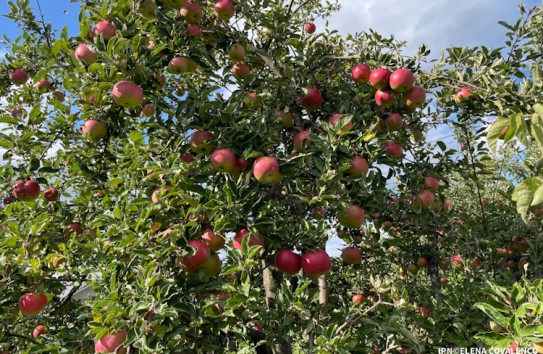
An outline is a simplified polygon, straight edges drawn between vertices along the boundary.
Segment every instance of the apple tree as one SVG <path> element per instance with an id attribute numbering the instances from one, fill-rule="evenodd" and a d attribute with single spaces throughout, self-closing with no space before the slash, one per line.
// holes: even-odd
<path id="1" fill-rule="evenodd" d="M 497 50 L 452 48 L 440 66 L 425 72 L 428 51 L 423 45 L 414 57 L 402 56 L 403 43 L 371 31 L 345 36 L 312 24 L 339 9 L 336 2 L 257 0 L 242 1 L 124 0 L 80 1 L 79 34 L 69 38 L 67 28 L 55 30 L 27 0 L 10 1 L 10 18 L 22 29 L 19 37 L 8 41 L 9 52 L 0 65 L 1 128 L 3 209 L 1 214 L 0 335 L 2 350 L 16 352 L 247 352 L 278 353 L 305 352 L 420 352 L 438 346 L 483 343 L 474 336 L 483 326 L 473 316 L 463 321 L 485 285 L 498 265 L 493 242 L 473 249 L 470 234 L 482 224 L 488 236 L 491 216 L 473 217 L 468 227 L 459 227 L 455 204 L 483 203 L 472 134 L 482 123 L 470 117 L 514 113 L 525 94 L 508 71 L 485 87 L 491 70 L 514 70 L 523 60 L 514 41 L 508 63 Z M 459 159 L 456 149 L 429 140 L 425 133 L 444 120 L 453 122 L 470 143 L 468 158 Z M 467 175 L 477 183 L 478 199 L 451 201 L 466 180 L 454 173 L 467 167 L 476 172 Z M 348 243 L 340 259 L 330 259 L 325 244 L 336 235 Z M 510 242 L 515 255 L 526 253 L 529 231 Z M 467 83 L 478 99 L 452 99 Z M 537 19 L 538 7 L 526 13 L 517 28 Z M 480 269 L 474 259 L 490 253 L 492 261 Z M 458 290 L 474 296 L 462 303 Z M 445 275 L 454 286 L 446 289 Z M 506 101 L 514 91 L 519 99 Z M 456 317 L 447 315 L 458 305 Z M 535 23 L 530 36 L 538 37 Z M 498 96 L 489 89 L 499 87 Z"/>

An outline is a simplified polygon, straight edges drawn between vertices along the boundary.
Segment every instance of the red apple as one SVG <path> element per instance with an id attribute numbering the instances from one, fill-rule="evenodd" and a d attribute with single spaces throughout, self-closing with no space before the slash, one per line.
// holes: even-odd
<path id="1" fill-rule="evenodd" d="M 300 104 L 310 111 L 313 111 L 317 109 L 321 106 L 323 102 L 323 98 L 321 92 L 316 87 L 311 87 L 304 90 L 304 95 L 300 96 L 299 101 Z"/>
<path id="2" fill-rule="evenodd" d="M 220 149 L 214 151 L 211 155 L 210 159 L 212 167 L 216 170 L 220 172 L 232 172 L 236 169 L 237 159 L 235 155 L 231 150 L 227 149 Z"/>
<path id="3" fill-rule="evenodd" d="M 439 188 L 440 183 L 438 179 L 434 177 L 430 176 L 424 178 L 424 187 L 429 190 L 432 191 L 437 191 Z"/>
<path id="4" fill-rule="evenodd" d="M 405 102 L 405 106 L 408 111 L 413 111 L 424 103 L 426 99 L 426 95 L 424 89 L 418 86 L 414 86 L 405 94 L 404 98 Z"/>
<path id="5" fill-rule="evenodd" d="M 211 154 L 215 147 L 213 143 L 208 141 L 214 137 L 210 132 L 204 130 L 200 130 L 193 133 L 191 137 L 190 145 L 193 151 L 197 153 L 201 153 L 202 154 L 207 155 Z"/>
<path id="6" fill-rule="evenodd" d="M 264 239 L 263 235 L 259 233 L 258 237 L 252 234 L 251 233 L 250 231 L 246 229 L 242 229 L 236 233 L 232 240 L 233 244 L 233 247 L 237 249 L 242 249 L 242 243 L 244 238 L 249 235 L 248 246 L 259 246 L 264 247 L 265 245 Z"/>
<path id="7" fill-rule="evenodd" d="M 334 114 L 330 117 L 329 122 L 330 125 L 335 126 L 340 119 L 343 115 L 344 114 Z M 339 132 L 343 132 L 347 131 L 352 128 L 353 125 L 352 120 L 349 120 L 344 126 L 339 129 Z"/>
<path id="8" fill-rule="evenodd" d="M 116 29 L 115 25 L 110 23 L 107 21 L 103 21 L 96 24 L 92 32 L 94 36 L 99 36 L 100 34 L 103 36 L 104 40 L 108 40 L 112 38 L 116 33 Z"/>
<path id="9" fill-rule="evenodd" d="M 350 167 L 348 171 L 350 174 L 356 177 L 359 177 L 366 174 L 369 170 L 369 165 L 366 159 L 358 156 L 356 156 L 351 159 L 350 163 Z"/>
<path id="10" fill-rule="evenodd" d="M 400 130 L 403 125 L 403 120 L 401 115 L 397 113 L 394 113 L 385 119 L 385 122 L 387 126 L 389 131 L 391 131 L 391 132 Z"/>
<path id="11" fill-rule="evenodd" d="M 242 62 L 236 62 L 234 66 L 232 67 L 231 72 L 234 76 L 244 79 L 248 77 L 249 76 L 251 71 L 250 67 L 246 64 Z"/>
<path id="12" fill-rule="evenodd" d="M 200 38 L 203 36 L 202 31 L 200 25 L 196 24 L 189 24 L 187 28 L 187 32 L 189 36 L 192 36 L 196 38 Z"/>
<path id="13" fill-rule="evenodd" d="M 6 196 L 3 200 L 3 204 L 6 205 L 12 204 L 14 200 L 13 199 L 11 196 Z"/>
<path id="14" fill-rule="evenodd" d="M 461 257 L 462 256 L 457 255 L 453 255 L 450 260 L 450 263 L 456 268 L 462 269 L 464 267 L 464 263 Z"/>
<path id="15" fill-rule="evenodd" d="M 78 223 L 70 223 L 69 226 L 70 230 L 74 233 L 78 235 L 83 233 L 83 227 Z"/>
<path id="16" fill-rule="evenodd" d="M 82 43 L 77 46 L 74 52 L 74 56 L 80 61 L 88 65 L 95 63 L 98 59 L 98 55 L 89 49 L 87 45 Z"/>
<path id="17" fill-rule="evenodd" d="M 215 233 L 212 229 L 205 229 L 202 234 L 202 238 L 206 243 L 207 244 L 210 251 L 217 251 L 223 248 L 223 247 L 225 243 L 225 239 L 224 237 L 220 235 Z"/>
<path id="18" fill-rule="evenodd" d="M 280 110 L 275 112 L 275 116 L 280 119 L 283 125 L 283 127 L 288 128 L 292 126 L 294 120 L 294 116 L 292 112 L 286 112 L 282 110 Z"/>
<path id="19" fill-rule="evenodd" d="M 391 73 L 388 69 L 382 68 L 372 70 L 369 77 L 369 81 L 372 87 L 376 89 L 382 89 L 388 86 L 389 80 Z"/>
<path id="20" fill-rule="evenodd" d="M 33 337 L 36 338 L 40 337 L 42 334 L 46 333 L 46 328 L 42 325 L 38 325 L 33 331 Z"/>
<path id="21" fill-rule="evenodd" d="M 404 93 L 410 90 L 413 86 L 414 82 L 414 78 L 413 74 L 409 69 L 401 68 L 396 70 L 390 75 L 389 82 L 391 89 L 395 91 L 400 93 Z"/>
<path id="22" fill-rule="evenodd" d="M 445 201 L 443 206 L 443 210 L 447 213 L 451 211 L 452 202 L 447 200 L 448 201 Z"/>
<path id="23" fill-rule="evenodd" d="M 21 85 L 25 83 L 26 83 L 29 78 L 28 73 L 27 75 L 26 71 L 19 69 L 15 70 L 9 74 L 9 79 L 16 85 Z"/>
<path id="24" fill-rule="evenodd" d="M 529 247 L 530 247 L 528 242 L 526 238 L 524 237 L 520 237 L 522 238 L 513 238 L 511 246 L 511 249 L 514 251 L 522 253 L 528 251 Z"/>
<path id="25" fill-rule="evenodd" d="M 363 209 L 356 205 L 351 205 L 338 213 L 337 217 L 340 224 L 345 227 L 350 228 L 359 228 L 363 223 L 365 219 L 365 215 Z"/>
<path id="26" fill-rule="evenodd" d="M 343 262 L 349 264 L 360 264 L 362 260 L 362 253 L 360 249 L 358 247 L 348 246 L 343 249 L 341 255 Z"/>
<path id="27" fill-rule="evenodd" d="M 416 264 L 419 267 L 426 267 L 428 266 L 428 262 L 427 259 L 423 257 L 419 257 Z"/>
<path id="28" fill-rule="evenodd" d="M 420 314 L 424 317 L 426 317 L 430 314 L 431 310 L 425 306 L 421 306 L 419 309 Z"/>
<path id="29" fill-rule="evenodd" d="M 352 73 L 352 77 L 356 83 L 364 83 L 368 82 L 371 73 L 371 69 L 368 65 L 364 64 L 358 64 L 353 68 Z"/>
<path id="30" fill-rule="evenodd" d="M 306 23 L 304 27 L 304 31 L 309 34 L 313 34 L 316 30 L 316 25 L 313 23 Z"/>
<path id="31" fill-rule="evenodd" d="M 51 89 L 51 85 L 49 81 L 45 79 L 40 79 L 34 86 L 37 92 L 39 93 L 43 93 L 48 91 Z"/>
<path id="32" fill-rule="evenodd" d="M 253 166 L 253 173 L 255 177 L 260 183 L 265 184 L 276 184 L 281 182 L 283 177 L 280 172 L 280 167 L 278 161 L 273 157 L 266 156 L 258 158 L 254 163 Z"/>
<path id="33" fill-rule="evenodd" d="M 190 163 L 194 161 L 194 159 L 193 155 L 188 152 L 187 152 L 182 155 L 181 160 L 187 163 Z"/>
<path id="34" fill-rule="evenodd" d="M 21 116 L 26 111 L 23 108 L 19 107 L 14 107 L 11 112 L 12 117 L 16 118 L 17 117 Z"/>
<path id="35" fill-rule="evenodd" d="M 44 191 L 44 199 L 47 201 L 51 202 L 56 201 L 58 200 L 60 196 L 60 192 L 56 189 L 54 188 L 50 188 Z"/>
<path id="36" fill-rule="evenodd" d="M 225 21 L 228 21 L 234 14 L 234 3 L 230 0 L 220 0 L 215 3 L 214 8 L 215 15 L 219 18 Z"/>
<path id="37" fill-rule="evenodd" d="M 255 328 L 255 330 L 259 331 L 263 331 L 263 327 L 261 323 L 260 322 L 255 320 L 254 322 L 253 320 L 253 324 Z"/>
<path id="38" fill-rule="evenodd" d="M 121 330 L 112 334 L 106 333 L 95 345 L 95 353 L 114 353 L 122 344 L 126 339 L 126 330 Z"/>
<path id="39" fill-rule="evenodd" d="M 26 293 L 19 298 L 19 309 L 21 313 L 25 316 L 34 316 L 42 311 L 47 306 L 48 302 L 46 295 L 42 293 Z"/>
<path id="40" fill-rule="evenodd" d="M 416 208 L 430 208 L 434 202 L 435 199 L 434 195 L 431 191 L 425 190 L 421 190 L 415 197 L 413 202 L 413 206 Z"/>
<path id="41" fill-rule="evenodd" d="M 481 260 L 479 258 L 475 258 L 472 262 L 472 263 L 475 268 L 479 268 L 481 265 Z"/>
<path id="42" fill-rule="evenodd" d="M 172 59 L 171 59 L 168 65 L 168 72 L 172 73 L 173 74 L 181 74 L 194 72 L 197 68 L 197 64 L 191 59 L 186 57 L 176 57 Z"/>
<path id="43" fill-rule="evenodd" d="M 459 91 L 455 93 L 454 98 L 454 99 L 457 104 L 461 104 L 467 102 L 469 99 L 470 101 L 471 94 L 472 96 L 471 89 L 468 87 L 461 87 Z"/>
<path id="44" fill-rule="evenodd" d="M 249 162 L 245 159 L 240 157 L 240 158 L 237 159 L 236 164 L 236 168 L 238 171 L 242 171 L 246 169 L 249 165 Z"/>
<path id="45" fill-rule="evenodd" d="M 323 249 L 318 249 L 314 252 L 308 251 L 302 256 L 301 261 L 302 268 L 305 274 L 311 277 L 318 277 L 322 275 L 327 273 L 331 268 L 331 261 L 329 256 Z"/>
<path id="46" fill-rule="evenodd" d="M 222 263 L 220 259 L 218 254 L 214 253 L 216 254 L 209 255 L 211 256 L 203 263 L 202 268 L 208 277 L 211 277 L 215 276 L 220 273 Z"/>
<path id="47" fill-rule="evenodd" d="M 140 114 L 143 116 L 150 117 L 154 115 L 156 111 L 155 105 L 153 104 L 147 104 L 143 106 Z"/>
<path id="48" fill-rule="evenodd" d="M 189 1 L 185 3 L 185 4 L 180 10 L 179 12 L 182 18 L 188 23 L 199 23 L 203 17 L 202 10 L 201 6 L 197 2 Z"/>
<path id="49" fill-rule="evenodd" d="M 65 100 L 65 96 L 64 92 L 60 91 L 55 91 L 54 93 L 53 91 L 52 98 L 60 102 L 63 102 Z"/>
<path id="50" fill-rule="evenodd" d="M 228 54 L 231 59 L 236 62 L 242 61 L 245 57 L 246 55 L 246 51 L 243 45 L 239 44 L 235 44 L 228 49 Z"/>
<path id="51" fill-rule="evenodd" d="M 384 144 L 384 145 L 387 157 L 388 157 L 392 159 L 399 159 L 403 157 L 404 153 L 403 149 L 402 149 L 401 145 L 395 142 L 388 142 Z"/>
<path id="52" fill-rule="evenodd" d="M 297 152 L 301 152 L 303 148 L 304 142 L 305 139 L 305 144 L 306 146 L 312 143 L 312 140 L 307 137 L 312 133 L 309 131 L 302 131 L 297 133 L 294 137 L 294 147 Z"/>
<path id="53" fill-rule="evenodd" d="M 396 102 L 396 99 L 394 95 L 391 90 L 387 88 L 382 88 L 384 89 L 380 89 L 375 92 L 375 100 L 377 105 L 381 107 L 386 108 L 393 106 Z"/>
<path id="54" fill-rule="evenodd" d="M 93 119 L 90 119 L 85 122 L 82 127 L 82 133 L 86 136 L 92 140 L 97 140 L 102 138 L 106 136 L 108 131 L 107 125 L 105 122 Z"/>
<path id="55" fill-rule="evenodd" d="M 352 301 L 355 306 L 358 306 L 367 301 L 366 297 L 362 294 L 356 294 L 352 296 Z"/>
<path id="56" fill-rule="evenodd" d="M 142 102 L 144 97 L 143 90 L 140 86 L 128 81 L 120 81 L 113 86 L 112 92 L 113 98 L 115 102 L 124 107 L 134 107 L 140 105 Z"/>
<path id="57" fill-rule="evenodd" d="M 440 276 L 439 280 L 442 285 L 448 284 L 449 280 L 448 276 L 444 275 Z"/>
<path id="58" fill-rule="evenodd" d="M 26 182 L 21 181 L 17 181 L 14 187 L 13 191 L 13 195 L 18 199 L 22 201 L 31 201 L 37 198 L 40 192 L 40 185 L 36 182 L 31 180 L 27 180 Z"/>
<path id="59" fill-rule="evenodd" d="M 297 274 L 301 268 L 301 257 L 297 254 L 288 249 L 281 249 L 276 252 L 275 257 L 275 264 L 278 269 L 284 273 L 291 275 Z"/>
<path id="60" fill-rule="evenodd" d="M 245 96 L 245 107 L 249 109 L 258 109 L 262 107 L 262 105 L 260 102 L 260 97 L 255 93 L 247 93 Z"/>
<path id="61" fill-rule="evenodd" d="M 180 262 L 183 269 L 188 272 L 195 272 L 199 270 L 202 266 L 210 257 L 210 251 L 205 241 L 203 240 L 191 240 L 186 243 L 197 251 L 192 255 L 186 254 L 188 255 L 183 256 Z"/>

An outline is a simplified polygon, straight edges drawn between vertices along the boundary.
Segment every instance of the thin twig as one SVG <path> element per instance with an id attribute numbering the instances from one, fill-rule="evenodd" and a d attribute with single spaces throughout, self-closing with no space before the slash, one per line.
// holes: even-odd
<path id="1" fill-rule="evenodd" d="M 22 339 L 23 339 L 30 342 L 34 344 L 38 344 L 40 343 L 36 340 L 30 337 L 23 335 L 11 332 L 6 332 L 4 333 L 8 336 L 15 337 Z"/>

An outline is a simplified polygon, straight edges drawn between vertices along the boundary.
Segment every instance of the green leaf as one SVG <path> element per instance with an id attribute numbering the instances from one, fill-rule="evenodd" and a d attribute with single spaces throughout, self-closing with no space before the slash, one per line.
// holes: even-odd
<path id="1" fill-rule="evenodd" d="M 497 143 L 502 133 L 502 131 L 509 123 L 509 119 L 502 118 L 498 118 L 489 128 L 487 134 L 487 140 L 491 151 L 496 151 Z"/>
<path id="2" fill-rule="evenodd" d="M 474 305 L 474 307 L 482 311 L 494 321 L 501 325 L 502 327 L 506 327 L 508 326 L 508 322 L 507 318 L 503 315 L 495 308 L 491 305 L 486 303 L 483 303 L 479 302 Z"/>
<path id="3" fill-rule="evenodd" d="M 476 335 L 475 334 L 475 338 L 483 341 L 487 345 L 499 348 L 504 348 L 508 346 L 513 340 L 509 335 L 503 333 L 491 332 L 483 332 Z"/>
<path id="4" fill-rule="evenodd" d="M 525 180 L 518 184 L 515 188 L 513 193 L 512 200 L 516 202 L 517 206 L 517 211 L 521 216 L 524 221 L 526 221 L 526 215 L 529 208 L 532 204 L 535 194 L 539 187 L 543 185 L 543 177 L 533 177 Z"/>
<path id="5" fill-rule="evenodd" d="M 543 149 L 543 117 L 538 114 L 533 114 L 532 116 L 530 129 L 531 127 L 531 134 L 541 149 Z"/>

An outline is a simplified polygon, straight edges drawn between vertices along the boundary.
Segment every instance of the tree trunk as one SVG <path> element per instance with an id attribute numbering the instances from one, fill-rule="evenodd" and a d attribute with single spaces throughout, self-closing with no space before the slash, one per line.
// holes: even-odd
<path id="1" fill-rule="evenodd" d="M 273 311 L 274 309 L 275 300 L 277 288 L 277 281 L 273 274 L 277 272 L 270 259 L 262 259 L 263 273 L 263 283 L 265 291 L 266 304 L 269 311 Z M 278 354 L 292 354 L 292 349 L 289 342 L 276 333 L 275 340 L 273 347 L 273 353 Z"/>
<path id="2" fill-rule="evenodd" d="M 319 303 L 322 304 L 326 304 L 327 302 L 328 293 L 326 275 L 321 275 L 318 280 L 319 290 Z"/>

